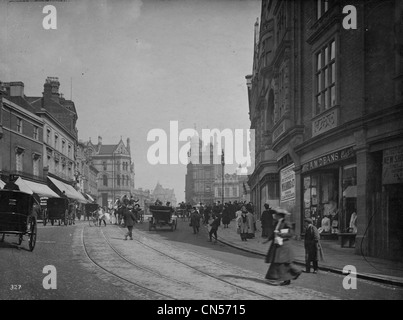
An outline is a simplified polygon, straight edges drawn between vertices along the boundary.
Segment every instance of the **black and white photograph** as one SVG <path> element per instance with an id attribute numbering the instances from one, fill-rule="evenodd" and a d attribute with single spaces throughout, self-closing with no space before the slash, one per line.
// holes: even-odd
<path id="1" fill-rule="evenodd" d="M 259 311 L 270 313 L 266 301 L 403 300 L 403 0 L 0 0 L 0 301 L 42 300 L 109 301 L 144 301 L 144 316 L 187 318 L 221 317 L 244 318 Z"/>

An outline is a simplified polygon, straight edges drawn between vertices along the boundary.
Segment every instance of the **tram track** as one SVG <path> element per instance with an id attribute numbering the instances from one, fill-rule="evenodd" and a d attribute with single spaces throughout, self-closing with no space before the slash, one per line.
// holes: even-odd
<path id="1" fill-rule="evenodd" d="M 152 293 L 162 297 L 166 299 L 172 300 L 176 300 L 177 299 L 169 295 L 164 294 L 156 290 L 147 287 L 136 282 L 134 282 L 126 278 L 121 276 L 114 272 L 104 267 L 94 259 L 91 256 L 85 242 L 84 237 L 84 230 L 89 227 L 85 226 L 84 226 L 81 233 L 81 239 L 83 248 L 86 256 L 91 263 L 101 270 L 109 275 L 111 275 L 116 278 L 127 283 L 136 287 L 142 290 L 145 290 Z"/>
<path id="2" fill-rule="evenodd" d="M 238 294 L 240 290 L 259 297 L 261 298 L 272 300 L 277 300 L 272 297 L 246 288 L 235 284 L 227 280 L 221 278 L 210 273 L 201 270 L 174 257 L 143 242 L 136 238 L 133 238 L 133 240 L 145 247 L 152 250 L 165 257 L 172 260 L 176 263 L 183 265 L 198 273 L 213 279 L 224 283 L 234 288 Z M 196 257 L 206 260 L 210 263 L 215 263 L 217 266 L 222 267 L 222 265 L 216 263 L 208 259 L 206 259 L 201 256 Z M 123 236 L 124 234 L 123 230 L 119 229 L 119 230 Z M 115 248 L 113 248 L 114 251 L 119 251 Z M 110 241 L 109 244 L 111 246 Z"/>

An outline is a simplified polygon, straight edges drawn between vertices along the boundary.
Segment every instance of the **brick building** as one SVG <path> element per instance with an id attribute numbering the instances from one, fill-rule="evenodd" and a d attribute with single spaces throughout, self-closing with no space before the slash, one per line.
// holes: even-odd
<path id="1" fill-rule="evenodd" d="M 256 209 L 261 212 L 263 203 L 269 200 L 272 204 L 286 206 L 291 212 L 297 235 L 304 235 L 303 219 L 308 216 L 323 230 L 322 235 L 334 236 L 347 231 L 356 213 L 357 219 L 356 251 L 371 256 L 398 259 L 403 257 L 403 219 L 398 209 L 403 205 L 402 161 L 403 151 L 403 20 L 403 3 L 399 1 L 341 1 L 335 0 L 293 1 L 263 0 L 260 21 L 255 24 L 254 54 L 252 74 L 246 77 L 248 92 L 251 128 L 256 130 L 255 169 L 249 180 L 251 199 L 256 205 Z M 355 6 L 357 13 L 357 29 L 347 29 L 343 27 L 343 8 L 348 5 Z"/>

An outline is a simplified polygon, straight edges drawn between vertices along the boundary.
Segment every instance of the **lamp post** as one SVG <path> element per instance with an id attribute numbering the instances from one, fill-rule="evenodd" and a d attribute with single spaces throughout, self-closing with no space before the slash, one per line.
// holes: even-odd
<path id="1" fill-rule="evenodd" d="M 222 149 L 221 161 L 222 167 L 222 205 L 224 205 L 224 169 L 225 163 L 224 150 Z"/>

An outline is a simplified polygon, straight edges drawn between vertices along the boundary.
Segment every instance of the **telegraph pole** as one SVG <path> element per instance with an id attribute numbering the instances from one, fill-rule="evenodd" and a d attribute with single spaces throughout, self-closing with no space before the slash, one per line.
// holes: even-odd
<path id="1" fill-rule="evenodd" d="M 224 154 L 224 150 L 222 149 L 221 161 L 222 167 L 222 205 L 224 205 L 224 170 L 225 162 L 224 157 L 225 159 Z"/>

